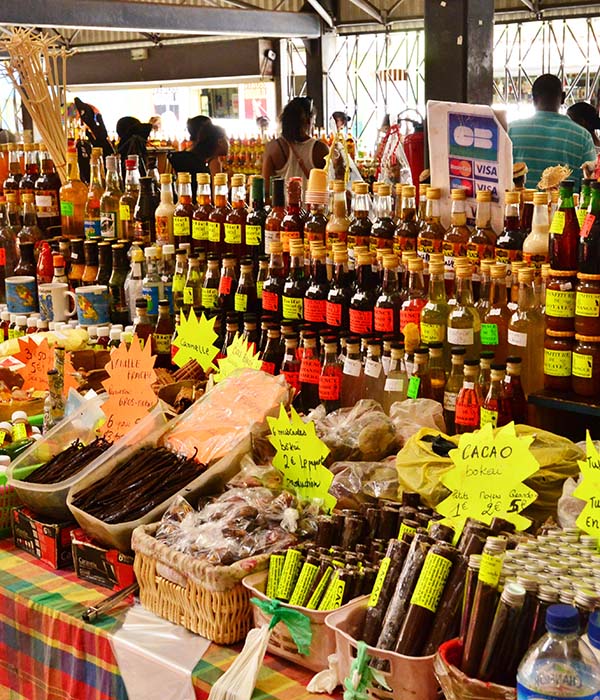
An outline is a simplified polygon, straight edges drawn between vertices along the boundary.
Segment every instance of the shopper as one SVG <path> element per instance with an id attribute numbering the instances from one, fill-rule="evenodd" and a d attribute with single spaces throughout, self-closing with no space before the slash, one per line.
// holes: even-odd
<path id="1" fill-rule="evenodd" d="M 307 97 L 296 97 L 291 100 L 283 110 L 280 117 L 281 131 L 281 136 L 270 141 L 266 146 L 263 158 L 262 173 L 265 183 L 269 183 L 271 177 L 276 176 L 287 179 L 291 177 L 302 177 L 305 186 L 307 181 L 309 172 L 313 168 L 323 168 L 328 150 L 326 145 L 310 136 L 314 125 L 315 116 L 312 100 Z"/>
<path id="2" fill-rule="evenodd" d="M 598 138 L 597 131 L 600 127 L 600 117 L 596 108 L 589 103 L 581 101 L 574 104 L 567 109 L 567 114 L 570 119 L 584 128 L 590 133 L 597 149 L 600 147 L 600 139 Z"/>
<path id="3" fill-rule="evenodd" d="M 119 139 L 117 148 L 121 161 L 122 178 L 125 179 L 125 160 L 131 155 L 139 155 L 139 170 L 141 176 L 146 176 L 147 140 L 152 129 L 152 125 L 148 123 L 143 123 L 137 118 L 130 116 L 119 118 L 116 128 Z"/>
<path id="4" fill-rule="evenodd" d="M 596 160 L 596 154 L 592 138 L 588 131 L 572 121 L 565 115 L 559 114 L 560 107 L 564 102 L 565 96 L 560 79 L 553 74 L 544 74 L 536 79 L 532 88 L 533 101 L 536 111 L 532 117 L 513 122 L 509 127 L 509 135 L 513 143 L 513 160 L 526 162 L 528 169 L 528 179 L 532 186 L 536 186 L 545 168 L 559 164 L 569 166 L 574 172 L 578 172 L 584 162 Z"/>

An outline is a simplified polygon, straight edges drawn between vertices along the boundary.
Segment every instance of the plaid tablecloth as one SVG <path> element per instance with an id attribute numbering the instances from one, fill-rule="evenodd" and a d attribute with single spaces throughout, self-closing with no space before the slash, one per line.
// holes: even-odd
<path id="1" fill-rule="evenodd" d="M 0 542 L 0 700 L 127 700 L 127 694 L 110 643 L 110 633 L 119 627 L 118 617 L 103 616 L 93 625 L 82 622 L 81 613 L 85 608 L 108 595 L 108 591 L 81 581 L 71 572 L 53 572 L 28 554 L 14 548 L 10 539 Z M 253 700 L 281 700 L 325 699 L 329 696 L 309 694 L 305 688 L 311 674 L 282 660 L 266 655 Z M 232 661 L 240 647 L 228 648 L 212 644 L 193 672 L 197 699 L 206 699 L 211 686 Z"/>

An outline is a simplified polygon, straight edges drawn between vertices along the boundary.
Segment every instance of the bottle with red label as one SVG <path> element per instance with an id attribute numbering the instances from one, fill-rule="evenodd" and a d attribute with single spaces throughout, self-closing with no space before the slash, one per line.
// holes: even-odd
<path id="1" fill-rule="evenodd" d="M 304 301 L 304 321 L 310 324 L 314 330 L 319 331 L 326 326 L 326 313 L 327 299 L 329 291 L 329 283 L 327 278 L 326 255 L 326 250 L 324 246 L 313 246 L 312 253 L 312 272 L 309 285 L 306 290 Z"/>
<path id="2" fill-rule="evenodd" d="M 479 363 L 477 359 L 464 361 L 464 378 L 462 387 L 459 392 L 456 400 L 454 421 L 455 425 L 455 433 L 460 434 L 474 431 L 479 428 L 480 416 L 480 409 L 483 401 L 480 387 L 478 383 Z"/>
<path id="3" fill-rule="evenodd" d="M 223 225 L 224 233 L 224 237 L 222 249 L 235 255 L 239 258 L 245 254 L 245 226 L 248 212 L 246 204 L 246 197 L 245 176 L 242 174 L 234 174 L 231 180 L 231 208 L 227 214 Z"/>
<path id="4" fill-rule="evenodd" d="M 303 306 L 304 296 L 308 285 L 308 281 L 305 274 L 304 261 L 304 247 L 301 240 L 292 240 L 290 243 L 290 263 L 289 272 L 284 284 L 281 299 L 281 310 L 283 318 L 300 322 L 303 318 Z"/>
<path id="5" fill-rule="evenodd" d="M 285 216 L 285 181 L 281 178 L 271 178 L 271 207 L 268 215 L 265 221 L 264 231 L 265 249 L 266 254 L 271 254 L 271 244 L 275 242 L 281 243 L 280 230 L 282 221 Z"/>
<path id="6" fill-rule="evenodd" d="M 224 225 L 231 208 L 228 199 L 228 182 L 226 173 L 216 173 L 213 180 L 214 188 L 214 209 L 209 213 L 207 226 L 208 234 L 208 251 L 220 254 L 223 252 L 224 237 Z M 177 245 L 177 233 L 174 219 L 174 232 Z"/>
<path id="7" fill-rule="evenodd" d="M 577 268 L 577 255 L 580 232 L 580 228 L 574 205 L 573 190 L 574 180 L 563 180 L 560 185 L 558 207 L 553 216 L 550 226 L 550 263 L 553 270 L 573 270 Z"/>
<path id="8" fill-rule="evenodd" d="M 35 194 L 36 210 L 40 227 L 45 232 L 51 228 L 60 226 L 61 222 L 59 200 L 59 193 L 61 185 L 60 178 L 56 170 L 53 162 L 44 146 L 40 144 L 40 148 L 42 155 L 41 174 L 35 182 Z"/>
<path id="9" fill-rule="evenodd" d="M 341 407 L 352 407 L 363 397 L 364 370 L 360 350 L 360 339 L 354 336 L 349 336 L 346 342 L 346 353 L 343 364 L 342 372 Z"/>
<path id="10" fill-rule="evenodd" d="M 454 259 L 460 257 L 465 257 L 467 254 L 467 244 L 471 235 L 471 230 L 467 225 L 466 202 L 466 190 L 462 188 L 451 189 L 451 221 L 450 226 L 445 234 L 443 244 L 443 249 L 445 268 L 446 291 L 449 296 L 452 296 L 454 289 Z"/>
<path id="11" fill-rule="evenodd" d="M 355 290 L 350 300 L 349 311 L 349 326 L 352 333 L 362 336 L 373 333 L 373 324 L 374 308 L 377 295 L 376 289 L 377 283 L 376 275 L 372 272 L 372 253 L 359 253 L 358 257 L 357 278 Z"/>
<path id="12" fill-rule="evenodd" d="M 329 327 L 337 329 L 349 329 L 349 311 L 351 295 L 351 291 L 346 282 L 346 277 L 348 270 L 348 257 L 347 252 L 334 252 L 334 272 L 327 298 L 326 309 L 326 322 Z"/>
<path id="13" fill-rule="evenodd" d="M 399 287 L 398 270 L 398 259 L 396 255 L 386 255 L 383 259 L 383 279 L 381 293 L 376 301 L 374 311 L 374 328 L 376 332 L 390 334 L 398 338 L 400 337 L 400 313 L 402 305 L 402 295 Z"/>
<path id="14" fill-rule="evenodd" d="M 372 223 L 369 215 L 370 203 L 368 191 L 368 183 L 364 182 L 355 182 L 353 185 L 353 215 L 348 228 L 347 244 L 349 259 L 354 268 L 355 262 L 354 248 L 357 246 L 365 246 L 369 247 L 372 228 Z"/>
<path id="15" fill-rule="evenodd" d="M 506 395 L 504 385 L 505 369 L 505 365 L 496 363 L 491 365 L 491 376 L 490 387 L 481 407 L 480 414 L 480 426 L 483 427 L 489 423 L 495 428 L 504 426 L 512 420 L 512 416 L 510 402 Z"/>
<path id="16" fill-rule="evenodd" d="M 546 192 L 535 192 L 532 197 L 533 217 L 531 225 L 531 232 L 528 234 L 523 243 L 523 260 L 528 267 L 532 267 L 536 272 L 536 276 L 540 276 L 542 264 L 547 263 L 549 259 L 549 233 L 548 200 Z M 512 280 L 514 285 L 516 280 Z"/>
<path id="17" fill-rule="evenodd" d="M 494 264 L 491 268 L 490 304 L 487 314 L 481 319 L 480 336 L 482 349 L 493 351 L 497 362 L 505 362 L 508 349 L 508 330 L 511 314 L 507 302 L 507 291 L 505 281 L 506 272 L 504 265 Z"/>
<path id="18" fill-rule="evenodd" d="M 427 197 L 425 225 L 420 231 L 417 242 L 417 250 L 419 255 L 427 265 L 429 260 L 431 253 L 442 253 L 445 230 L 441 223 L 440 207 L 441 189 L 428 186 L 426 195 Z M 426 265 L 424 273 L 428 274 L 428 270 Z"/>
<path id="19" fill-rule="evenodd" d="M 296 395 L 300 393 L 300 361 L 297 357 L 298 339 L 296 335 L 287 335 L 285 338 L 285 351 L 283 361 L 281 367 L 281 373 L 285 378 L 288 384 L 295 389 Z"/>
<path id="20" fill-rule="evenodd" d="M 504 227 L 502 232 L 496 241 L 495 250 L 495 254 L 496 262 L 506 264 L 507 278 L 506 283 L 509 288 L 512 284 L 512 262 L 522 260 L 522 252 L 525 235 L 520 226 L 520 193 L 517 191 L 505 191 L 505 208 Z"/>
<path id="21" fill-rule="evenodd" d="M 317 341 L 315 332 L 306 331 L 303 335 L 303 349 L 299 373 L 300 389 L 300 407 L 303 412 L 307 413 L 319 404 L 319 382 L 321 374 L 321 366 L 317 352 Z"/>
<path id="22" fill-rule="evenodd" d="M 233 312 L 235 308 L 235 296 L 238 284 L 237 271 L 236 273 L 237 262 L 236 258 L 231 254 L 224 254 L 222 260 L 222 265 L 221 274 L 218 291 L 217 305 L 221 312 L 223 319 L 228 312 Z"/>
<path id="23" fill-rule="evenodd" d="M 333 243 L 342 243 L 347 244 L 347 237 L 350 221 L 347 214 L 346 195 L 345 184 L 343 180 L 335 180 L 333 183 L 333 201 L 331 214 L 326 227 L 326 236 L 327 262 L 329 266 L 333 266 Z"/>
<path id="24" fill-rule="evenodd" d="M 403 302 L 400 313 L 400 331 L 405 334 L 407 325 L 412 324 L 420 331 L 421 312 L 427 301 L 427 296 L 424 285 L 423 272 L 424 263 L 422 259 L 418 257 L 409 260 L 408 267 L 409 271 L 408 294 L 408 298 Z"/>
<path id="25" fill-rule="evenodd" d="M 274 375 L 279 374 L 282 359 L 280 351 L 280 332 L 278 328 L 274 327 L 267 330 L 267 342 L 264 350 L 261 356 L 262 363 L 261 370 L 269 374 Z"/>
<path id="26" fill-rule="evenodd" d="M 472 267 L 467 263 L 456 268 L 456 290 L 455 295 L 456 303 L 450 307 L 447 324 L 447 341 L 449 345 L 464 348 L 467 359 L 475 359 L 479 357 L 480 345 L 480 331 L 481 327 L 480 318 L 473 301 L 472 284 Z"/>
<path id="27" fill-rule="evenodd" d="M 329 413 L 340 408 L 341 400 L 342 366 L 338 358 L 337 345 L 336 340 L 328 341 L 324 345 L 324 359 L 319 382 L 319 398 L 327 413 Z"/>
<path id="28" fill-rule="evenodd" d="M 363 371 L 364 380 L 362 398 L 369 399 L 382 403 L 386 377 L 381 360 L 381 347 L 378 340 L 367 340 L 367 353 L 365 359 Z"/>
<path id="29" fill-rule="evenodd" d="M 285 272 L 283 263 L 282 246 L 280 241 L 273 240 L 270 244 L 270 249 L 269 274 L 263 285 L 262 296 L 262 305 L 263 313 L 268 312 L 273 318 L 277 320 L 281 319 L 282 313 L 281 299 L 285 282 Z"/>
<path id="30" fill-rule="evenodd" d="M 286 212 L 280 224 L 280 238 L 282 245 L 283 252 L 284 266 L 288 269 L 290 262 L 290 245 L 294 242 L 303 241 L 303 222 L 301 210 L 302 196 L 302 179 L 298 177 L 293 177 L 288 179 L 287 184 L 287 201 Z"/>
<path id="31" fill-rule="evenodd" d="M 371 229 L 370 248 L 371 252 L 375 253 L 379 249 L 387 249 L 393 252 L 394 242 L 394 237 L 396 226 L 392 214 L 392 207 L 391 186 L 387 183 L 379 183 L 375 197 L 374 207 L 377 215 Z"/>
<path id="32" fill-rule="evenodd" d="M 453 347 L 451 350 L 451 369 L 444 391 L 443 407 L 444 409 L 444 418 L 447 430 L 447 434 L 451 435 L 455 433 L 455 415 L 457 398 L 464 381 L 464 375 L 465 349 L 461 347 Z"/>
<path id="33" fill-rule="evenodd" d="M 521 381 L 521 372 L 522 362 L 520 357 L 515 356 L 507 357 L 506 364 L 506 373 L 504 379 L 504 392 L 506 397 L 510 404 L 511 418 L 517 424 L 527 424 L 527 401 Z"/>
<path id="34" fill-rule="evenodd" d="M 476 225 L 468 240 L 466 248 L 466 254 L 474 269 L 473 276 L 473 284 L 475 297 L 480 298 L 481 272 L 481 262 L 485 259 L 494 260 L 497 235 L 491 225 L 491 211 L 492 193 L 488 190 L 479 190 L 476 194 L 477 207 L 476 212 Z"/>
<path id="35" fill-rule="evenodd" d="M 246 258 L 241 261 L 240 268 L 240 275 L 234 299 L 234 310 L 242 315 L 248 313 L 255 314 L 257 311 L 257 296 L 256 283 L 254 279 L 253 264 L 251 259 Z"/>
<path id="36" fill-rule="evenodd" d="M 600 182 L 594 180 L 591 185 L 591 195 L 589 208 L 581 228 L 581 233 L 579 242 L 578 257 L 579 272 L 586 274 L 600 274 Z"/>
<path id="37" fill-rule="evenodd" d="M 404 251 L 416 251 L 417 247 L 417 241 L 420 227 L 417 217 L 415 198 L 416 188 L 411 185 L 396 185 L 397 199 L 397 203 L 401 206 L 397 206 L 398 217 L 394 237 L 394 251 L 397 256 L 401 256 Z"/>

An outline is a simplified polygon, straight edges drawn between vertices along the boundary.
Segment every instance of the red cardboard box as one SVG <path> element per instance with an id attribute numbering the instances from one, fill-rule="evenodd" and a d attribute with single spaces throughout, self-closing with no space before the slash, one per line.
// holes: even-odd
<path id="1" fill-rule="evenodd" d="M 24 550 L 54 569 L 61 569 L 72 568 L 73 564 L 71 548 L 71 533 L 77 526 L 74 522 L 57 523 L 45 518 L 35 515 L 25 507 L 19 507 L 12 510 L 12 528 L 15 546 Z"/>
<path id="2" fill-rule="evenodd" d="M 72 556 L 76 574 L 79 578 L 115 591 L 125 588 L 135 582 L 135 575 L 133 569 L 134 556 L 123 553 L 115 549 L 107 549 L 96 543 L 82 529 L 74 529 L 71 534 L 71 540 Z"/>

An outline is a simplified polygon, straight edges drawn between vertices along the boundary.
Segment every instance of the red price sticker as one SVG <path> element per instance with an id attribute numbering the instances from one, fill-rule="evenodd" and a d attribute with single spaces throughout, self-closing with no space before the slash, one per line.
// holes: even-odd
<path id="1" fill-rule="evenodd" d="M 321 371 L 320 361 L 316 358 L 303 358 L 301 362 L 299 377 L 301 383 L 319 384 L 319 380 Z"/>

